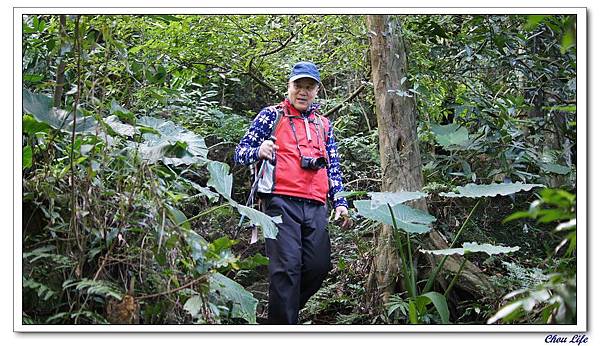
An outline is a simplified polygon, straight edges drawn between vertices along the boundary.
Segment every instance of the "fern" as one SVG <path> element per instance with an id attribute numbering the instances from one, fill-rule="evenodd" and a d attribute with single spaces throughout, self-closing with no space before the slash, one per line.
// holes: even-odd
<path id="1" fill-rule="evenodd" d="M 32 279 L 28 279 L 24 278 L 23 281 L 23 288 L 30 288 L 36 291 L 37 295 L 45 301 L 56 295 L 56 292 L 47 286 Z"/>
<path id="2" fill-rule="evenodd" d="M 73 262 L 69 257 L 52 253 L 50 252 L 57 248 L 54 246 L 51 245 L 47 246 L 41 247 L 29 252 L 23 253 L 23 259 L 27 259 L 31 263 L 35 262 L 41 259 L 48 259 L 57 264 L 61 267 L 68 267 L 72 266 Z"/>
<path id="3" fill-rule="evenodd" d="M 59 324 L 66 319 L 71 320 L 79 319 L 82 317 L 87 318 L 91 323 L 102 324 L 110 324 L 104 317 L 93 311 L 83 310 L 84 311 L 72 312 L 74 313 L 68 312 L 61 312 L 49 317 L 46 321 L 47 324 Z"/>
<path id="4" fill-rule="evenodd" d="M 121 300 L 122 298 L 122 294 L 117 287 L 116 287 L 111 283 L 106 281 L 98 280 L 84 279 L 80 281 L 68 280 L 63 283 L 63 288 L 65 289 L 74 287 L 75 290 L 81 291 L 85 291 L 89 294 L 97 295 L 105 297 L 112 297 L 116 299 Z"/>

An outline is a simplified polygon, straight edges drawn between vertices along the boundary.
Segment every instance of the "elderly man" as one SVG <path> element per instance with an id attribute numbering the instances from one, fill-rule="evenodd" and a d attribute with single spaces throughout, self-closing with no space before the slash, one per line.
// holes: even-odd
<path id="1" fill-rule="evenodd" d="M 237 147 L 234 159 L 236 163 L 248 165 L 260 161 L 263 166 L 260 170 L 257 192 L 264 212 L 271 216 L 281 215 L 282 223 L 278 224 L 278 234 L 276 239 L 266 239 L 266 253 L 269 259 L 269 324 L 297 324 L 299 311 L 319 288 L 331 268 L 329 235 L 327 229 L 327 196 L 335 208 L 335 220 L 344 217 L 343 228 L 349 227 L 347 203 L 344 198 L 334 199 L 334 195 L 343 190 L 339 158 L 332 127 L 328 120 L 318 113 L 319 105 L 313 102 L 319 90 L 320 74 L 316 66 L 310 62 L 299 62 L 293 66 L 289 77 L 287 98 L 279 104 L 262 109 Z"/>

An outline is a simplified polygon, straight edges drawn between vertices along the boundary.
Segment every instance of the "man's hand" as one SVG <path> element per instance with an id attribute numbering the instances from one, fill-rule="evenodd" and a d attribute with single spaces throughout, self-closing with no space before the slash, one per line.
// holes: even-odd
<path id="1" fill-rule="evenodd" d="M 334 221 L 337 221 L 342 215 L 343 221 L 341 227 L 342 229 L 346 230 L 352 227 L 353 223 L 349 215 L 347 207 L 343 206 L 337 206 L 335 210 L 335 214 Z"/>
<path id="2" fill-rule="evenodd" d="M 273 160 L 275 151 L 279 148 L 272 140 L 265 140 L 261 145 L 258 153 L 259 159 Z"/>

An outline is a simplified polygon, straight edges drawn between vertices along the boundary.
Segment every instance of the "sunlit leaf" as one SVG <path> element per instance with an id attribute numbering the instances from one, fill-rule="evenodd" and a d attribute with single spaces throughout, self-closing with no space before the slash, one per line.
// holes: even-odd
<path id="1" fill-rule="evenodd" d="M 343 192 L 339 192 L 334 195 L 334 199 L 342 198 L 342 197 L 346 198 L 358 196 L 362 196 L 367 195 L 367 191 L 345 191 Z"/>
<path id="2" fill-rule="evenodd" d="M 29 115 L 24 115 L 23 118 L 22 122 L 23 128 L 22 127 L 23 132 L 28 134 L 30 135 L 34 135 L 37 133 L 43 132 L 47 132 L 47 131 L 50 127 L 48 124 L 41 122 L 35 119 L 33 116 Z"/>
<path id="3" fill-rule="evenodd" d="M 527 22 L 524 27 L 526 31 L 527 30 L 532 30 L 537 27 L 538 24 L 544 20 L 547 16 L 548 15 L 530 15 L 528 16 L 527 17 Z"/>
<path id="4" fill-rule="evenodd" d="M 170 121 L 149 117 L 142 117 L 137 122 L 136 126 L 139 126 L 145 140 L 139 147 L 139 152 L 142 158 L 152 163 L 156 162 L 160 160 L 167 164 L 178 165 L 184 164 L 188 165 L 205 162 L 208 150 L 206 146 L 203 138 Z M 152 128 L 157 132 L 142 131 L 143 128 Z"/>
<path id="5" fill-rule="evenodd" d="M 23 169 L 28 168 L 30 168 L 32 164 L 32 148 L 28 145 L 23 148 L 22 156 L 23 164 Z"/>
<path id="6" fill-rule="evenodd" d="M 498 321 L 498 320 L 506 318 L 508 316 L 522 307 L 522 302 L 520 301 L 516 301 L 518 302 L 515 302 L 505 306 L 490 318 L 487 320 L 487 324 L 492 324 Z"/>
<path id="7" fill-rule="evenodd" d="M 186 150 L 192 155 L 206 158 L 208 151 L 204 139 L 200 136 L 170 121 L 166 121 L 161 119 L 150 117 L 142 117 L 137 121 L 137 125 L 153 128 L 161 134 L 159 135 L 150 133 L 146 133 L 142 136 L 151 143 L 165 143 L 174 144 L 179 141 L 187 144 Z"/>

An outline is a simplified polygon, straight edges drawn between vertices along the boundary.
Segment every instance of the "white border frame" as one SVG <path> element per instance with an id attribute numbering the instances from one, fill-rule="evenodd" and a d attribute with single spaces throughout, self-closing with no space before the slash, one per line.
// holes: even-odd
<path id="1" fill-rule="evenodd" d="M 15 7 L 13 11 L 14 47 L 13 65 L 14 140 L 20 138 L 22 131 L 21 117 L 22 101 L 22 78 L 21 73 L 22 41 L 22 14 L 162 14 L 166 13 L 181 14 L 339 14 L 497 14 L 501 15 L 522 14 L 575 14 L 577 18 L 577 124 L 578 160 L 577 181 L 582 188 L 577 189 L 578 254 L 577 259 L 577 325 L 571 325 L 358 325 L 308 325 L 286 326 L 260 325 L 45 325 L 22 325 L 22 240 L 21 236 L 22 224 L 21 210 L 22 203 L 22 147 L 18 142 L 14 142 L 14 231 L 13 324 L 14 331 L 23 332 L 221 332 L 225 333 L 240 332 L 455 332 L 535 332 L 546 333 L 569 332 L 585 332 L 588 328 L 588 303 L 587 280 L 589 276 L 587 265 L 588 256 L 587 229 L 587 47 L 587 25 L 586 8 L 581 7 L 545 8 L 527 7 L 519 8 L 485 7 L 428 8 L 366 7 L 341 8 L 337 7 L 241 7 L 235 8 L 213 7 L 155 7 L 151 8 L 91 7 L 43 7 L 39 8 Z"/>

